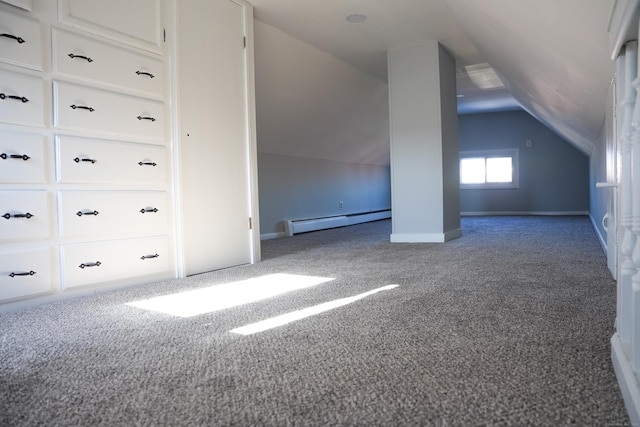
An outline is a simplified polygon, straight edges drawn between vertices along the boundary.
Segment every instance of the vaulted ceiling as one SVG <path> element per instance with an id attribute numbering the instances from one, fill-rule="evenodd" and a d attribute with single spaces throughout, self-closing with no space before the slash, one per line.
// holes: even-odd
<path id="1" fill-rule="evenodd" d="M 608 51 L 608 27 L 614 0 L 315 0 L 251 0 L 257 19 L 346 62 L 381 81 L 387 81 L 386 52 L 390 49 L 411 46 L 429 40 L 437 40 L 450 51 L 456 60 L 460 112 L 494 111 L 521 107 L 588 154 L 592 151 L 603 123 L 606 96 L 615 68 Z M 367 15 L 364 22 L 350 23 L 345 18 L 352 14 Z"/>

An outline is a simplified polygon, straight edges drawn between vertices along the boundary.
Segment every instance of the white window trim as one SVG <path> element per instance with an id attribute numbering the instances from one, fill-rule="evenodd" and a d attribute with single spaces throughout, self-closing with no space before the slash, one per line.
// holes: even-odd
<path id="1" fill-rule="evenodd" d="M 511 157 L 513 160 L 513 173 L 512 182 L 506 183 L 496 183 L 460 184 L 460 189 L 515 189 L 519 188 L 519 149 L 515 148 L 515 149 L 481 150 L 475 151 L 460 151 L 460 159 L 467 158 L 473 158 L 482 157 L 486 158 L 495 157 Z"/>

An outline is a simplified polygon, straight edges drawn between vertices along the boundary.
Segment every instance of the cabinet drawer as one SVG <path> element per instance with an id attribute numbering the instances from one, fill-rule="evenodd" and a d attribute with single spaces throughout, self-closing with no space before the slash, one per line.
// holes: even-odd
<path id="1" fill-rule="evenodd" d="M 60 232 L 62 237 L 82 237 L 113 236 L 137 234 L 165 234 L 168 226 L 168 204 L 166 192 L 142 191 L 59 191 Z"/>
<path id="2" fill-rule="evenodd" d="M 61 82 L 54 82 L 54 125 L 59 128 L 85 130 L 105 132 L 118 135 L 164 139 L 164 103 L 137 97 Z"/>
<path id="3" fill-rule="evenodd" d="M 0 122 L 37 126 L 44 126 L 44 81 L 40 78 L 23 74 L 0 70 Z"/>
<path id="4" fill-rule="evenodd" d="M 9 13 L 0 11 L 0 48 L 0 61 L 37 70 L 42 70 L 43 59 L 42 46 L 41 26 L 38 22 L 19 16 Z"/>
<path id="5" fill-rule="evenodd" d="M 146 92 L 161 96 L 163 92 L 163 62 L 155 58 L 94 40 L 77 35 L 54 29 L 53 33 L 54 41 L 54 51 L 53 63 L 54 71 L 60 73 L 103 83 L 111 84 Z"/>
<path id="6" fill-rule="evenodd" d="M 65 24 L 106 37 L 154 51 L 162 52 L 163 6 L 162 0 L 111 0 L 107 1 L 101 0 L 58 0 L 60 22 Z"/>
<path id="7" fill-rule="evenodd" d="M 165 184 L 167 171 L 166 164 L 167 155 L 165 146 L 88 139 L 64 136 L 58 136 L 57 141 L 58 167 L 58 181 L 64 183 L 110 183 L 143 184 Z"/>
<path id="8" fill-rule="evenodd" d="M 40 240 L 48 239 L 50 236 L 51 212 L 48 194 L 46 191 L 0 191 L 0 242 L 6 242 Z"/>
<path id="9" fill-rule="evenodd" d="M 43 135 L 22 133 L 18 132 L 0 131 L 0 183 L 45 183 L 47 180 L 47 170 L 46 166 L 47 162 Z"/>
<path id="10" fill-rule="evenodd" d="M 170 257 L 168 240 L 166 236 L 138 239 L 116 240 L 62 246 L 63 288 L 70 288 L 135 277 L 163 274 L 168 274 L 170 270 Z"/>
<path id="11" fill-rule="evenodd" d="M 44 248 L 34 250 L 0 253 L 0 300 L 6 300 L 17 299 L 22 297 L 51 292 L 53 280 L 52 274 L 52 255 L 50 249 Z"/>

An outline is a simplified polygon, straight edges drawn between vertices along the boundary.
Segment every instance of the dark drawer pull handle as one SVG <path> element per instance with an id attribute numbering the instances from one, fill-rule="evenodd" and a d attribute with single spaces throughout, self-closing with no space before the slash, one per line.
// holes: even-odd
<path id="1" fill-rule="evenodd" d="M 93 62 L 93 59 L 89 57 L 81 55 L 77 55 L 72 53 L 71 52 L 68 56 L 73 59 L 76 58 L 84 59 L 85 60 L 90 63 Z"/>
<path id="2" fill-rule="evenodd" d="M 100 263 L 102 262 L 99 261 L 95 262 L 83 263 L 79 265 L 79 268 L 84 269 L 84 268 L 93 267 L 98 267 L 102 264 Z"/>
<path id="3" fill-rule="evenodd" d="M 84 158 L 82 158 L 82 159 L 77 157 L 73 159 L 76 163 L 85 162 L 89 162 L 93 164 L 94 164 L 98 161 L 96 159 Z"/>
<path id="4" fill-rule="evenodd" d="M 9 99 L 19 100 L 25 103 L 29 101 L 26 97 L 23 97 L 15 95 L 7 95 L 3 93 L 0 93 L 0 99 L 2 99 L 3 100 L 8 98 Z"/>
<path id="5" fill-rule="evenodd" d="M 29 156 L 25 154 L 23 155 L 15 154 L 7 155 L 6 153 L 2 153 L 1 155 L 0 153 L 0 158 L 5 159 L 3 160 L 10 159 L 21 159 L 25 161 L 29 160 L 30 158 Z"/>
<path id="6" fill-rule="evenodd" d="M 149 76 L 152 80 L 155 76 L 154 75 L 148 72 L 138 71 L 136 71 L 136 74 L 140 76 L 140 75 L 144 75 Z"/>
<path id="7" fill-rule="evenodd" d="M 20 37 L 12 35 L 13 34 L 2 33 L 1 35 L 0 33 L 0 37 L 6 37 L 12 39 L 13 39 L 19 43 L 20 44 L 24 43 L 26 41 Z"/>
<path id="8" fill-rule="evenodd" d="M 137 119 L 140 120 L 148 120 L 154 122 L 157 120 L 153 117 L 143 116 L 137 116 Z"/>
<path id="9" fill-rule="evenodd" d="M 141 166 L 152 166 L 154 167 L 158 165 L 154 162 L 139 162 L 138 164 Z"/>
<path id="10" fill-rule="evenodd" d="M 2 217 L 8 220 L 12 218 L 24 218 L 29 219 L 33 217 L 34 215 L 28 212 L 25 214 L 15 214 L 5 213 Z"/>
<path id="11" fill-rule="evenodd" d="M 152 255 L 146 255 L 141 257 L 142 260 L 158 258 L 159 256 L 159 254 L 154 254 Z"/>
<path id="12" fill-rule="evenodd" d="M 145 213 L 157 213 L 158 211 L 158 209 L 156 208 L 144 208 L 139 211 L 144 214 Z"/>
<path id="13" fill-rule="evenodd" d="M 94 112 L 95 110 L 95 109 L 89 106 L 79 106 L 74 104 L 70 106 L 70 107 L 75 110 L 76 109 L 82 109 L 87 110 L 90 112 Z"/>
<path id="14" fill-rule="evenodd" d="M 8 276 L 14 278 L 12 277 L 25 276 L 32 276 L 36 274 L 36 272 L 34 271 L 31 271 L 27 272 L 11 272 Z"/>
<path id="15" fill-rule="evenodd" d="M 75 214 L 80 217 L 85 216 L 96 216 L 100 213 L 99 212 L 94 210 L 95 211 L 79 211 Z"/>

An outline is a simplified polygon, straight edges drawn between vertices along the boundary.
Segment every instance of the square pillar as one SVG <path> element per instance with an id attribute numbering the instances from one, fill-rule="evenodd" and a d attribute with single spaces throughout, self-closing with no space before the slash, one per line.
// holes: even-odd
<path id="1" fill-rule="evenodd" d="M 438 43 L 434 41 L 412 47 L 389 50 L 388 55 L 391 141 L 392 229 L 391 242 L 444 242 L 461 236 L 460 221 L 459 160 L 455 59 Z"/>

